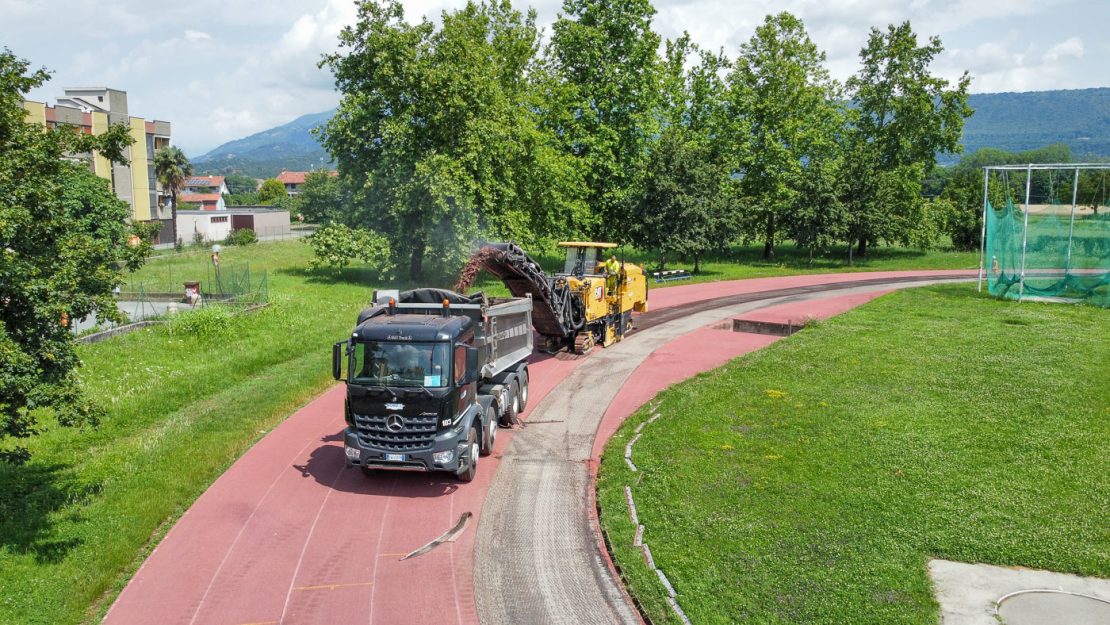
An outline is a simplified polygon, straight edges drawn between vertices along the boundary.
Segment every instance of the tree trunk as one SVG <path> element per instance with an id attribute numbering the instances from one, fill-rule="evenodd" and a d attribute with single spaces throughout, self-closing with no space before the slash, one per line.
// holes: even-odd
<path id="1" fill-rule="evenodd" d="M 410 263 L 409 272 L 410 278 L 415 282 L 419 282 L 423 276 L 422 262 L 426 246 L 426 244 L 422 241 L 413 246 L 410 258 Z"/>
<path id="2" fill-rule="evenodd" d="M 862 258 L 866 257 L 867 251 L 867 239 L 866 235 L 860 237 L 857 251 L 856 255 Z"/>
<path id="3" fill-rule="evenodd" d="M 659 263 L 658 270 L 662 272 L 665 268 L 665 262 L 666 254 L 665 250 L 660 249 Z"/>
<path id="4" fill-rule="evenodd" d="M 694 274 L 700 274 L 700 254 L 695 252 L 694 257 Z"/>
<path id="5" fill-rule="evenodd" d="M 171 188 L 171 221 L 172 243 L 176 249 L 178 241 L 177 222 L 177 196 L 176 189 Z"/>
<path id="6" fill-rule="evenodd" d="M 763 254 L 763 260 L 770 260 L 774 258 L 774 244 L 775 224 L 774 213 L 768 213 L 765 232 L 765 246 Z"/>

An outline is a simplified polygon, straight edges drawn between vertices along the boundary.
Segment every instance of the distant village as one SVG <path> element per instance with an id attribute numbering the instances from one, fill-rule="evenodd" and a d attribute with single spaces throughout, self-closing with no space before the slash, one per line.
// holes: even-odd
<path id="1" fill-rule="evenodd" d="M 296 197 L 311 171 L 283 171 L 273 179 L 259 179 L 243 175 L 188 175 L 176 190 L 176 225 L 174 221 L 173 193 L 157 176 L 154 154 L 172 146 L 172 127 L 169 121 L 151 120 L 129 114 L 126 91 L 103 87 L 88 88 L 67 88 L 54 105 L 27 100 L 24 105 L 30 120 L 51 128 L 61 125 L 76 127 L 83 133 L 97 135 L 106 132 L 111 125 L 125 124 L 135 142 L 125 151 L 126 163 L 114 163 L 96 153 L 70 155 L 73 160 L 86 162 L 92 172 L 106 180 L 117 197 L 129 204 L 133 221 L 162 224 L 155 242 L 156 247 L 171 247 L 175 245 L 221 241 L 237 230 L 252 229 L 260 239 L 289 237 L 293 222 L 303 219 L 291 207 L 289 200 Z"/>

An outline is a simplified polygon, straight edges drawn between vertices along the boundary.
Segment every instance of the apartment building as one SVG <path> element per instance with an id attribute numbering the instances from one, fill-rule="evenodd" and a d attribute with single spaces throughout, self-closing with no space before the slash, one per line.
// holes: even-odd
<path id="1" fill-rule="evenodd" d="M 129 164 L 114 164 L 97 153 L 72 155 L 87 162 L 95 174 L 108 180 L 115 194 L 131 206 L 133 219 L 137 221 L 161 221 L 169 227 L 171 211 L 167 205 L 169 193 L 163 193 L 155 177 L 153 162 L 154 152 L 171 144 L 171 124 L 165 121 L 149 120 L 129 115 L 126 92 L 103 87 L 88 88 L 66 88 L 54 107 L 41 102 L 25 101 L 24 106 L 31 121 L 51 127 L 70 125 L 92 135 L 103 133 L 113 124 L 125 124 L 135 142 L 125 152 Z M 172 229 L 163 226 L 163 233 L 167 238 Z"/>

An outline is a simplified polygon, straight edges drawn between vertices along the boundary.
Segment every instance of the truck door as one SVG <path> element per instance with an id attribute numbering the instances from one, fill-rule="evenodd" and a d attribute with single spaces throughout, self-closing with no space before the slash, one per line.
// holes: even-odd
<path id="1" fill-rule="evenodd" d="M 454 348 L 453 369 L 454 383 L 457 389 L 456 399 L 457 401 L 455 415 L 462 415 L 476 400 L 476 393 L 477 383 L 473 379 L 468 383 L 463 383 L 467 370 L 467 355 L 468 345 L 461 342 L 456 344 Z"/>

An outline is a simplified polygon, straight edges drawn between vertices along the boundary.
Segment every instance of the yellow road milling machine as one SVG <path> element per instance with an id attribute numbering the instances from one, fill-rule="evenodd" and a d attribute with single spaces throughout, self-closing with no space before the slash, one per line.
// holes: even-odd
<path id="1" fill-rule="evenodd" d="M 614 253 L 615 243 L 581 242 L 563 242 L 558 245 L 566 250 L 563 272 L 548 274 L 515 243 L 488 243 L 474 254 L 464 274 L 484 269 L 501 279 L 515 297 L 531 296 L 533 300 L 533 326 L 545 340 L 545 350 L 554 352 L 565 348 L 578 353 L 586 353 L 596 344 L 608 346 L 621 340 L 632 328 L 632 312 L 646 312 L 648 308 L 646 275 L 639 265 L 618 261 Z"/>

